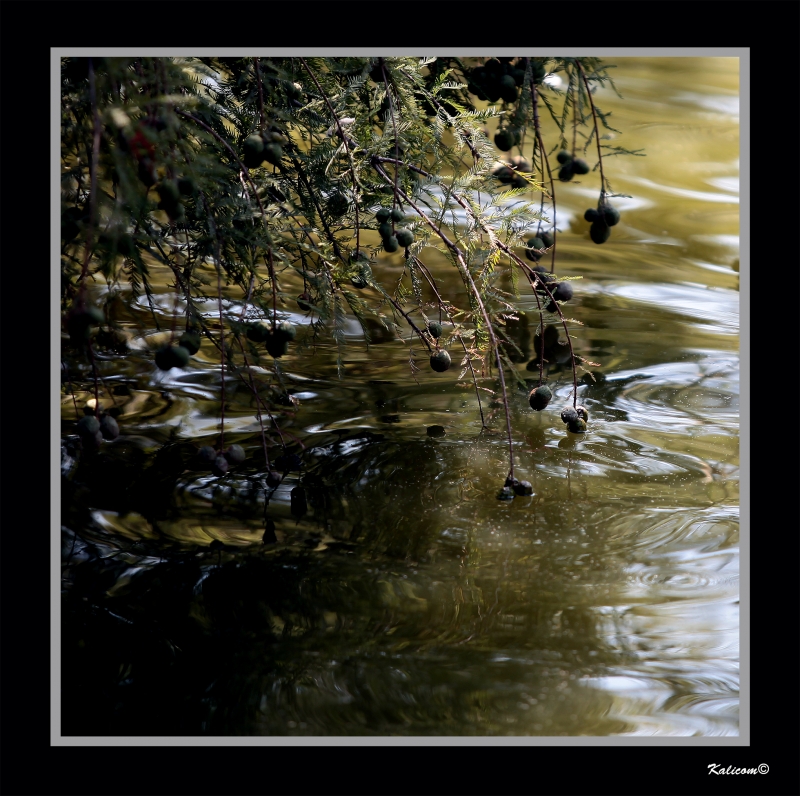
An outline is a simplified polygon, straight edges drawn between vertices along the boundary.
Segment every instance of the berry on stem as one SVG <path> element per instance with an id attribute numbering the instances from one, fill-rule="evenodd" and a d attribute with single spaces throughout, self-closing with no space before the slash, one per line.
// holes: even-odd
<path id="1" fill-rule="evenodd" d="M 198 334 L 191 332 L 185 332 L 179 340 L 179 345 L 187 350 L 190 355 L 196 354 L 199 350 L 201 343 L 201 339 Z"/>
<path id="2" fill-rule="evenodd" d="M 430 358 L 430 365 L 433 370 L 437 372 L 444 372 L 450 368 L 451 364 L 451 358 L 448 352 L 444 349 L 440 349 L 432 354 Z"/>
<path id="3" fill-rule="evenodd" d="M 218 455 L 215 459 L 211 466 L 212 474 L 218 477 L 224 476 L 228 472 L 229 466 L 228 460 L 223 455 Z"/>
<path id="4" fill-rule="evenodd" d="M 590 236 L 592 241 L 597 244 L 601 244 L 607 241 L 610 236 L 610 229 L 608 225 L 601 221 L 595 221 L 590 228 Z"/>
<path id="5" fill-rule="evenodd" d="M 573 422 L 578 419 L 579 416 L 575 408 L 571 406 L 567 406 L 562 410 L 560 415 L 563 422 L 568 423 Z"/>
<path id="6" fill-rule="evenodd" d="M 552 398 L 552 392 L 547 385 L 540 385 L 529 392 L 529 404 L 531 408 L 537 411 L 543 410 L 549 403 Z"/>
<path id="7" fill-rule="evenodd" d="M 239 444 L 233 444 L 223 454 L 229 464 L 234 465 L 240 464 L 245 461 L 246 455 L 244 449 Z"/>

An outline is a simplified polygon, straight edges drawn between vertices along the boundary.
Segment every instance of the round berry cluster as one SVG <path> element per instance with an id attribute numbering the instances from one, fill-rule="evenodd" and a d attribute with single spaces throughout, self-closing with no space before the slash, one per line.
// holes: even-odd
<path id="1" fill-rule="evenodd" d="M 605 243 L 610 236 L 610 227 L 617 225 L 620 219 L 620 214 L 618 210 L 603 201 L 595 208 L 590 208 L 585 211 L 584 219 L 591 223 L 590 234 L 591 240 L 597 244 Z"/>
<path id="2" fill-rule="evenodd" d="M 525 70 L 522 66 L 522 59 L 513 57 L 502 57 L 488 59 L 485 64 L 472 70 L 469 76 L 468 91 L 482 100 L 493 103 L 502 100 L 509 103 L 515 103 L 519 97 L 519 89 L 523 84 L 525 76 Z M 534 82 L 539 83 L 544 79 L 546 72 L 544 64 L 534 60 L 531 66 Z"/>
<path id="3" fill-rule="evenodd" d="M 222 451 L 217 451 L 213 446 L 203 446 L 197 453 L 198 459 L 201 464 L 210 466 L 211 471 L 215 476 L 220 477 L 226 474 L 231 466 L 236 466 L 243 463 L 246 459 L 246 455 L 242 446 L 235 444 Z"/>
<path id="4" fill-rule="evenodd" d="M 249 168 L 259 167 L 265 161 L 275 166 L 280 164 L 283 152 L 281 144 L 286 142 L 286 138 L 280 133 L 275 131 L 260 133 L 254 133 L 248 136 L 242 144 L 243 162 Z"/>
<path id="5" fill-rule="evenodd" d="M 568 406 L 563 409 L 560 416 L 563 422 L 566 424 L 568 431 L 578 434 L 585 433 L 587 429 L 588 413 L 584 406 L 579 405 L 574 407 Z"/>
<path id="6" fill-rule="evenodd" d="M 288 352 L 288 344 L 296 337 L 296 328 L 287 321 L 281 321 L 278 325 L 269 326 L 263 322 L 257 322 L 250 325 L 246 333 L 248 339 L 255 343 L 264 343 L 269 354 L 275 358 L 279 358 Z"/>
<path id="7" fill-rule="evenodd" d="M 407 247 L 413 243 L 414 235 L 412 231 L 406 228 L 395 228 L 395 222 L 402 222 L 406 216 L 400 208 L 396 207 L 391 209 L 387 208 L 382 208 L 378 210 L 375 217 L 378 224 L 377 228 L 382 239 L 384 250 L 389 253 L 396 252 L 400 246 Z"/>
<path id="8" fill-rule="evenodd" d="M 557 154 L 557 160 L 561 165 L 559 172 L 559 179 L 562 181 L 571 181 L 574 175 L 584 175 L 589 173 L 590 169 L 588 163 L 584 160 L 580 158 L 574 158 L 568 151 L 562 150 Z"/>
<path id="9" fill-rule="evenodd" d="M 159 349 L 155 355 L 155 363 L 158 368 L 166 371 L 172 368 L 182 368 L 188 364 L 190 356 L 196 354 L 200 347 L 201 341 L 200 335 L 193 331 L 187 331 L 180 337 L 177 345 L 169 344 Z"/>
<path id="10" fill-rule="evenodd" d="M 106 413 L 102 413 L 98 416 L 94 414 L 86 415 L 78 421 L 76 428 L 77 433 L 84 447 L 90 450 L 95 450 L 99 448 L 103 440 L 111 441 L 117 438 L 120 432 L 118 424 L 114 417 Z"/>

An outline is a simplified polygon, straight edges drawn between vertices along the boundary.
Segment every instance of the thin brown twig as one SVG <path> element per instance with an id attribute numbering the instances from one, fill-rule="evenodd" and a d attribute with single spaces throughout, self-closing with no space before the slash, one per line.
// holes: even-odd
<path id="1" fill-rule="evenodd" d="M 599 165 L 601 180 L 601 204 L 603 204 L 606 193 L 606 189 L 607 183 L 604 175 L 602 157 L 599 134 L 599 130 L 596 111 L 592 95 L 584 69 L 579 59 L 574 60 L 579 69 L 584 83 L 592 112 L 595 135 L 596 145 L 598 153 Z"/>
<path id="2" fill-rule="evenodd" d="M 340 121 L 331 103 L 316 77 L 304 58 L 300 57 L 299 59 L 313 81 L 329 109 L 330 112 L 333 117 L 348 158 L 353 185 L 354 198 L 356 237 L 356 254 L 358 254 L 360 246 L 359 194 L 358 189 L 358 180 L 351 150 L 352 139 L 345 134 Z"/>
<path id="3" fill-rule="evenodd" d="M 459 267 L 462 277 L 474 296 L 486 324 L 491 346 L 495 353 L 505 412 L 509 447 L 509 478 L 514 478 L 513 447 L 513 439 L 511 431 L 511 422 L 505 380 L 496 338 L 492 327 L 490 319 L 468 267 L 458 246 L 450 240 L 434 222 L 418 208 L 402 189 L 396 189 L 404 200 L 433 230 L 453 254 Z M 372 158 L 373 166 L 385 181 L 391 184 L 391 180 L 376 158 Z"/>

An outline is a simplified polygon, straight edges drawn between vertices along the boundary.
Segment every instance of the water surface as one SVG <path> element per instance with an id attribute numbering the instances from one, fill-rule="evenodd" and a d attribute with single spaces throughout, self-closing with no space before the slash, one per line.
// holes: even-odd
<path id="1" fill-rule="evenodd" d="M 647 156 L 609 159 L 606 168 L 623 218 L 605 245 L 592 245 L 582 211 L 597 201 L 597 176 L 559 185 L 559 274 L 580 276 L 571 305 L 577 353 L 596 363 L 580 381 L 579 398 L 591 415 L 585 438 L 568 435 L 557 414 L 570 397 L 572 375 L 555 357 L 547 371 L 556 397 L 543 413 L 532 412 L 526 401 L 536 322 L 533 297 L 523 292 L 515 304 L 531 321 L 516 331 L 518 380 L 509 375 L 516 475 L 532 482 L 534 494 L 505 504 L 495 499 L 508 467 L 503 415 L 484 400 L 490 429 L 482 431 L 475 392 L 458 384 L 458 368 L 435 375 L 418 345 L 373 330 L 370 346 L 355 320 L 348 324 L 341 379 L 330 337 L 311 344 L 309 319 L 292 304 L 283 313 L 303 329 L 272 382 L 290 404 L 279 422 L 288 440 L 303 442 L 303 465 L 276 490 L 266 490 L 258 418 L 243 384 L 227 379 L 226 440 L 244 445 L 248 461 L 222 480 L 191 466 L 196 447 L 216 442 L 221 378 L 215 350 L 206 343 L 187 368 L 163 374 L 152 365 L 153 320 L 146 299 L 126 320 L 132 352 L 99 363 L 120 408 L 121 437 L 92 459 L 75 456 L 73 397 L 62 397 L 64 735 L 527 735 L 536 736 L 737 735 L 739 731 L 739 153 L 738 60 L 729 58 L 619 58 L 613 75 L 624 100 L 601 90 L 596 102 L 614 115 L 620 143 Z M 461 282 L 432 256 L 426 260 L 455 300 Z M 162 328 L 171 328 L 175 298 L 165 293 L 154 303 Z M 381 278 L 400 274 L 400 256 L 387 257 L 374 267 Z M 302 483 L 308 511 L 292 513 L 291 490 Z M 224 311 L 237 314 L 242 306 L 232 294 Z M 443 426 L 444 436 L 430 436 L 429 426 Z M 411 374 L 410 354 L 422 369 Z"/>

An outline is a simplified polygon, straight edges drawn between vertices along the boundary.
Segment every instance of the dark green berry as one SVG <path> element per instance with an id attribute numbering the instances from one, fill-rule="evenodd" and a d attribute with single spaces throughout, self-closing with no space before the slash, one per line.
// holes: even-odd
<path id="1" fill-rule="evenodd" d="M 568 301 L 574 296 L 573 288 L 570 282 L 561 282 L 557 284 L 555 291 L 552 294 L 555 301 Z"/>
<path id="2" fill-rule="evenodd" d="M 586 422 L 588 422 L 589 417 L 588 412 L 584 406 L 579 405 L 574 408 L 578 417 Z"/>
<path id="3" fill-rule="evenodd" d="M 542 63 L 536 62 L 532 64 L 532 74 L 535 82 L 540 84 L 546 75 L 546 68 Z"/>
<path id="4" fill-rule="evenodd" d="M 380 235 L 384 240 L 389 237 L 393 235 L 392 226 L 389 222 L 382 222 L 378 227 L 378 231 Z"/>
<path id="5" fill-rule="evenodd" d="M 521 480 L 512 486 L 515 494 L 522 496 L 529 496 L 533 494 L 533 490 L 532 486 L 530 482 L 526 480 Z"/>
<path id="6" fill-rule="evenodd" d="M 514 136 L 507 130 L 503 130 L 494 135 L 494 142 L 496 147 L 502 151 L 510 151 L 514 145 Z"/>
<path id="7" fill-rule="evenodd" d="M 573 422 L 579 418 L 577 411 L 573 406 L 567 406 L 562 410 L 560 415 L 562 422 L 567 423 Z"/>
<path id="8" fill-rule="evenodd" d="M 513 156 L 509 162 L 518 172 L 527 173 L 532 173 L 532 168 L 530 163 L 524 156 Z"/>
<path id="9" fill-rule="evenodd" d="M 529 395 L 529 404 L 531 408 L 537 411 L 543 410 L 549 403 L 552 398 L 552 393 L 550 389 L 547 385 L 540 385 L 532 390 Z"/>
<path id="10" fill-rule="evenodd" d="M 83 417 L 78 421 L 76 429 L 78 434 L 81 438 L 86 437 L 92 437 L 100 431 L 100 421 L 93 415 L 88 415 Z"/>
<path id="11" fill-rule="evenodd" d="M 269 143 L 264 146 L 264 159 L 272 165 L 279 165 L 282 157 L 282 147 L 277 143 Z"/>
<path id="12" fill-rule="evenodd" d="M 563 165 L 568 163 L 573 160 L 572 156 L 569 152 L 565 150 L 561 150 L 557 155 L 557 159 L 558 163 Z"/>
<path id="13" fill-rule="evenodd" d="M 407 247 L 413 243 L 414 239 L 414 235 L 412 231 L 404 228 L 396 230 L 395 236 L 400 246 Z"/>
<path id="14" fill-rule="evenodd" d="M 217 457 L 217 453 L 212 446 L 204 446 L 199 449 L 197 456 L 199 461 L 204 464 L 211 465 Z"/>
<path id="15" fill-rule="evenodd" d="M 194 355 L 199 351 L 201 343 L 200 335 L 192 332 L 186 332 L 179 338 L 179 345 L 187 350 L 190 355 Z"/>
<path id="16" fill-rule="evenodd" d="M 492 171 L 493 175 L 503 184 L 508 184 L 512 182 L 516 176 L 512 170 L 506 166 L 501 166 Z"/>
<path id="17" fill-rule="evenodd" d="M 584 215 L 584 219 L 589 222 L 593 223 L 601 220 L 601 216 L 597 209 L 593 208 L 590 208 L 585 211 Z"/>
<path id="18" fill-rule="evenodd" d="M 602 214 L 606 224 L 609 226 L 614 226 L 620 221 L 620 214 L 618 210 L 608 205 L 604 205 L 602 208 Z"/>
<path id="19" fill-rule="evenodd" d="M 496 499 L 503 501 L 509 501 L 514 499 L 515 495 L 514 489 L 509 486 L 504 486 L 499 492 Z"/>
<path id="20" fill-rule="evenodd" d="M 556 278 L 551 274 L 550 274 L 545 266 L 539 265 L 532 269 L 537 275 L 537 281 L 545 283 L 553 282 Z M 541 285 L 537 284 L 537 290 L 541 290 Z"/>
<path id="21" fill-rule="evenodd" d="M 441 335 L 443 330 L 441 323 L 435 322 L 430 322 L 427 326 L 428 331 L 433 338 L 438 339 Z"/>
<path id="22" fill-rule="evenodd" d="M 109 415 L 105 415 L 100 422 L 99 427 L 102 437 L 106 440 L 112 440 L 118 438 L 120 431 L 117 421 Z"/>
<path id="23" fill-rule="evenodd" d="M 243 144 L 243 152 L 246 159 L 256 164 L 263 161 L 264 141 L 261 135 L 257 134 L 252 134 L 246 138 Z"/>
<path id="24" fill-rule="evenodd" d="M 569 181 L 573 179 L 574 173 L 572 166 L 572 163 L 568 163 L 559 168 L 559 180 L 564 181 Z"/>
<path id="25" fill-rule="evenodd" d="M 500 91 L 499 80 L 494 76 L 489 76 L 485 82 L 483 88 L 484 93 L 488 99 L 490 103 L 497 102 L 500 98 Z"/>
<path id="26" fill-rule="evenodd" d="M 159 369 L 167 371 L 173 368 L 183 368 L 189 361 L 189 353 L 187 349 L 181 346 L 175 346 L 169 345 L 160 349 L 155 356 L 155 363 Z"/>
<path id="27" fill-rule="evenodd" d="M 355 288 L 360 289 L 365 289 L 368 285 L 367 280 L 360 275 L 356 275 L 351 278 L 351 283 Z"/>
<path id="28" fill-rule="evenodd" d="M 426 432 L 428 436 L 433 437 L 440 437 L 445 436 L 446 432 L 445 428 L 440 425 L 433 425 L 426 428 Z"/>
<path id="29" fill-rule="evenodd" d="M 311 309 L 310 300 L 311 302 L 312 298 L 307 292 L 304 292 L 299 295 L 296 300 L 298 307 L 302 310 L 307 311 Z"/>
<path id="30" fill-rule="evenodd" d="M 579 175 L 584 175 L 589 173 L 590 169 L 588 163 L 584 160 L 580 158 L 575 158 L 572 162 L 572 167 L 574 172 Z"/>
<path id="31" fill-rule="evenodd" d="M 244 450 L 239 444 L 233 444 L 223 453 L 230 465 L 237 465 L 243 463 L 247 457 Z"/>
<path id="32" fill-rule="evenodd" d="M 287 321 L 280 321 L 275 332 L 279 338 L 289 342 L 295 339 L 296 335 L 296 329 L 292 324 Z"/>
<path id="33" fill-rule="evenodd" d="M 554 245 L 554 237 L 551 233 L 547 232 L 541 232 L 538 237 L 542 240 L 545 247 L 549 248 Z"/>
<path id="34" fill-rule="evenodd" d="M 398 222 L 403 220 L 405 216 L 404 212 L 400 208 L 396 207 L 391 210 L 390 215 L 393 220 Z"/>
<path id="35" fill-rule="evenodd" d="M 225 457 L 219 454 L 215 459 L 211 466 L 212 474 L 218 477 L 224 476 L 228 471 L 229 467 L 229 463 Z"/>
<path id="36" fill-rule="evenodd" d="M 395 252 L 399 249 L 399 244 L 397 238 L 393 235 L 383 240 L 383 247 L 386 252 L 391 253 Z"/>
<path id="37" fill-rule="evenodd" d="M 275 358 L 279 358 L 287 353 L 288 349 L 288 340 L 278 334 L 274 330 L 269 330 L 267 335 L 266 344 L 266 348 L 269 354 Z"/>
<path id="38" fill-rule="evenodd" d="M 433 353 L 430 358 L 430 365 L 433 370 L 437 372 L 445 372 L 451 367 L 451 358 L 449 354 L 446 350 L 442 349 Z"/>
<path id="39" fill-rule="evenodd" d="M 592 223 L 590 229 L 590 236 L 592 241 L 597 244 L 601 244 L 607 241 L 610 236 L 610 228 L 604 223 L 599 221 Z"/>
<path id="40" fill-rule="evenodd" d="M 507 102 L 512 103 L 516 101 L 518 97 L 518 91 L 516 83 L 514 79 L 511 75 L 504 75 L 500 80 L 500 98 Z"/>
<path id="41" fill-rule="evenodd" d="M 330 215 L 337 218 L 345 214 L 349 206 L 348 198 L 342 193 L 334 193 L 327 202 L 327 208 Z"/>
<path id="42" fill-rule="evenodd" d="M 266 479 L 267 486 L 274 489 L 281 483 L 282 479 L 281 474 L 274 470 L 268 472 Z"/>
<path id="43" fill-rule="evenodd" d="M 580 434 L 585 433 L 587 429 L 587 424 L 582 418 L 578 418 L 568 423 L 567 426 L 568 431 L 573 433 Z"/>
<path id="44" fill-rule="evenodd" d="M 540 237 L 533 237 L 527 241 L 525 253 L 528 260 L 537 261 L 543 256 L 543 252 L 537 251 L 546 247 L 543 241 Z"/>
<path id="45" fill-rule="evenodd" d="M 388 208 L 380 208 L 375 215 L 376 220 L 380 223 L 383 223 L 387 221 L 391 218 L 391 210 Z"/>
<path id="46" fill-rule="evenodd" d="M 255 343 L 260 343 L 265 342 L 269 333 L 269 328 L 262 322 L 258 322 L 248 326 L 246 334 L 248 340 Z"/>

